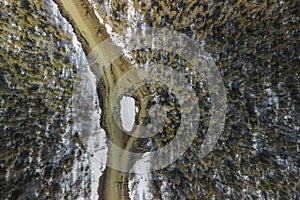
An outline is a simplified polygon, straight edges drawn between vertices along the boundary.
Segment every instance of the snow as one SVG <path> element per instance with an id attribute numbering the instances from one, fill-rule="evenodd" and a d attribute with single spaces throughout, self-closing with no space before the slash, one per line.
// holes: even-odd
<path id="1" fill-rule="evenodd" d="M 94 75 L 91 71 L 89 65 L 82 65 L 77 76 L 78 81 L 76 87 L 74 95 L 74 117 L 78 119 L 76 125 L 74 129 L 81 133 L 81 138 L 84 144 L 87 148 L 87 155 L 89 170 L 89 175 L 91 182 L 91 199 L 98 199 L 98 192 L 99 179 L 102 173 L 106 166 L 107 156 L 108 149 L 106 141 L 106 134 L 104 130 L 100 127 L 100 123 L 101 111 L 99 104 L 96 87 L 96 79 Z"/>
<path id="2" fill-rule="evenodd" d="M 170 196 L 168 192 L 167 193 L 168 186 L 168 182 L 164 180 L 163 182 L 162 180 L 162 184 L 160 192 L 162 196 L 162 199 L 167 200 L 171 199 L 170 198 Z"/>
<path id="3" fill-rule="evenodd" d="M 141 159 L 136 162 L 132 168 L 134 169 L 138 169 L 138 171 L 150 171 L 147 173 L 141 173 L 132 175 L 128 183 L 129 192 L 129 196 L 131 200 L 141 200 L 139 199 L 148 200 L 153 199 L 153 196 L 151 190 L 151 183 L 152 177 L 150 172 L 151 166 L 151 159 L 149 155 L 151 155 L 149 153 L 145 153 Z"/>
<path id="4" fill-rule="evenodd" d="M 108 34 L 109 34 L 111 38 L 115 45 L 119 46 L 122 50 L 125 56 L 131 59 L 132 55 L 130 54 L 131 50 L 129 49 L 128 48 L 126 41 L 124 41 L 123 37 L 120 37 L 119 33 L 114 32 L 111 24 L 107 23 L 105 23 L 105 20 L 99 15 L 98 10 L 102 10 L 105 14 L 107 19 L 110 17 L 114 18 L 113 14 L 112 13 L 112 8 L 109 2 L 106 2 L 106 1 L 101 4 L 98 2 L 94 0 L 89 0 L 94 10 L 94 12 L 100 23 L 104 25 Z M 131 27 L 126 29 L 125 27 L 122 27 L 124 31 L 120 34 L 125 34 L 127 38 L 131 38 L 131 28 L 135 28 L 139 26 L 143 28 L 147 27 L 144 25 L 143 21 L 144 17 L 141 13 L 141 12 L 134 9 L 133 5 L 133 1 L 129 0 L 128 3 L 128 11 L 124 17 L 128 24 L 132 25 L 131 26 Z"/>
<path id="5" fill-rule="evenodd" d="M 52 1 L 45 1 L 51 10 L 52 13 L 51 18 L 56 26 L 71 36 L 72 40 L 71 44 L 64 44 L 64 46 L 72 64 L 77 68 L 78 72 L 76 82 L 74 86 L 72 111 L 70 112 L 77 121 L 71 126 L 66 129 L 73 133 L 78 132 L 80 135 L 83 143 L 87 150 L 74 164 L 71 172 L 65 175 L 66 184 L 63 189 L 65 191 L 74 189 L 79 190 L 81 187 L 82 191 L 77 192 L 81 195 L 77 199 L 87 199 L 84 197 L 84 193 L 90 186 L 91 190 L 90 200 L 99 199 L 98 192 L 99 179 L 103 172 L 106 166 L 107 154 L 108 149 L 106 141 L 106 133 L 100 126 L 101 110 L 96 89 L 96 79 L 94 75 L 91 71 L 81 45 L 77 38 L 71 25 L 61 14 L 56 4 Z M 63 78 L 69 76 L 71 72 L 65 69 L 62 69 Z M 71 188 L 74 183 L 81 179 L 83 180 L 78 188 Z M 72 145 L 70 138 L 66 137 L 64 144 L 67 146 Z M 87 176 L 83 171 L 79 170 L 82 168 L 88 168 Z"/>
<path id="6" fill-rule="evenodd" d="M 120 112 L 122 124 L 122 127 L 127 131 L 131 131 L 134 125 L 135 120 L 135 116 L 136 112 L 135 102 L 134 98 L 126 96 L 123 96 L 120 103 L 121 107 Z"/>

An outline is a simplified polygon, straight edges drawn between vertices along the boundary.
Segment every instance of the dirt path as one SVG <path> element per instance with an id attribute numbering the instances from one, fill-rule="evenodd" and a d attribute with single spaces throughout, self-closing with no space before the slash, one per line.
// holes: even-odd
<path id="1" fill-rule="evenodd" d="M 102 126 L 106 131 L 111 142 L 123 149 L 130 151 L 134 142 L 134 138 L 127 135 L 122 132 L 114 121 L 111 111 L 111 106 L 109 97 L 116 83 L 130 68 L 128 61 L 122 56 L 117 59 L 112 63 L 109 63 L 110 57 L 115 53 L 119 55 L 122 49 L 114 45 L 112 45 L 106 48 L 98 49 L 100 60 L 101 65 L 92 65 L 91 68 L 98 78 L 98 90 L 101 96 L 102 106 Z M 110 37 L 109 36 L 104 26 L 100 24 L 97 17 L 94 13 L 94 11 L 89 9 L 90 6 L 88 0 L 55 0 L 63 14 L 73 26 L 78 39 L 82 44 L 87 55 L 100 43 Z M 108 200 L 128 200 L 128 173 L 123 172 L 107 167 L 103 176 L 99 182 L 99 190 L 98 188 L 99 199 Z M 104 76 L 99 77 L 103 72 L 103 65 L 107 64 L 111 64 L 107 71 L 105 71 Z M 118 162 L 122 160 L 122 164 L 127 165 L 129 157 L 124 156 Z M 141 109 L 139 113 L 139 117 L 143 116 L 147 113 Z M 141 91 L 136 94 L 141 97 L 143 96 L 143 91 Z M 111 155 L 109 155 L 108 159 L 119 159 Z"/>

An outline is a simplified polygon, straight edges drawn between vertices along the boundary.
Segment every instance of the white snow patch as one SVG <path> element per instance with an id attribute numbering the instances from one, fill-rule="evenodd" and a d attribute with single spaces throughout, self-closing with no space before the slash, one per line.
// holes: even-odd
<path id="1" fill-rule="evenodd" d="M 135 174 L 131 177 L 128 183 L 129 192 L 129 196 L 131 200 L 141 200 L 139 199 L 148 200 L 152 200 L 153 196 L 151 190 L 151 183 L 152 177 L 150 172 L 149 173 L 145 173 Z M 150 171 L 151 168 L 151 160 L 150 155 L 149 153 L 145 153 L 142 158 L 135 163 L 132 170 L 136 169 L 144 171 Z"/>
<path id="2" fill-rule="evenodd" d="M 161 188 L 160 192 L 161 190 L 162 199 L 166 200 L 170 200 L 170 195 L 167 191 L 168 186 L 168 182 L 167 181 L 163 181 L 162 184 Z"/>
<path id="3" fill-rule="evenodd" d="M 84 144 L 87 148 L 87 154 L 89 170 L 89 175 L 91 182 L 91 199 L 99 199 L 98 193 L 99 179 L 106 166 L 107 156 L 108 149 L 106 141 L 106 134 L 104 130 L 100 127 L 100 123 L 101 111 L 99 104 L 96 87 L 96 79 L 94 75 L 91 71 L 89 65 L 82 65 L 79 71 L 77 79 L 80 82 L 77 82 L 75 95 L 73 95 L 74 101 L 74 112 L 77 123 L 74 129 L 78 131 Z"/>
<path id="4" fill-rule="evenodd" d="M 120 102 L 121 109 L 120 110 L 122 125 L 123 128 L 127 131 L 131 131 L 134 125 L 136 112 L 135 102 L 134 98 L 127 96 L 123 96 Z"/>
<path id="5" fill-rule="evenodd" d="M 76 199 L 86 199 L 84 193 L 90 185 L 91 190 L 91 194 L 88 199 L 99 199 L 98 193 L 99 179 L 106 166 L 107 154 L 108 148 L 106 142 L 106 133 L 100 126 L 101 109 L 99 104 L 96 87 L 96 79 L 89 66 L 81 44 L 78 40 L 71 25 L 61 14 L 57 5 L 52 1 L 47 1 L 46 3 L 51 9 L 52 13 L 51 18 L 56 26 L 61 29 L 66 33 L 69 34 L 72 39 L 71 44 L 63 44 L 66 49 L 66 52 L 72 64 L 77 68 L 78 72 L 76 82 L 74 86 L 72 111 L 70 111 L 76 120 L 73 126 L 66 128 L 74 134 L 78 132 L 82 138 L 81 139 L 86 147 L 86 153 L 82 154 L 79 160 L 74 163 L 72 171 L 65 176 L 66 183 L 63 189 L 66 192 L 73 189 L 73 184 L 77 181 L 81 179 L 81 184 L 76 189 L 80 188 L 83 190 L 78 192 L 80 196 Z M 63 77 L 67 77 L 71 75 L 72 72 L 67 69 L 62 69 L 62 73 Z M 67 145 L 71 145 L 70 138 L 66 138 L 64 143 Z"/>

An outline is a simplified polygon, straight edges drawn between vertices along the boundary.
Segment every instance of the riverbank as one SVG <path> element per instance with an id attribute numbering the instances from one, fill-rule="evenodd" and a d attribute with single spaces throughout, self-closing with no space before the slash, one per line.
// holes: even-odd
<path id="1" fill-rule="evenodd" d="M 109 34 L 105 31 L 105 27 L 99 23 L 97 16 L 93 12 L 93 11 L 89 9 L 90 3 L 86 0 L 76 0 L 72 1 L 62 0 L 54 0 L 58 5 L 61 12 L 64 17 L 68 19 L 68 20 L 72 25 L 77 36 L 82 45 L 85 52 L 87 54 L 101 42 L 108 38 L 109 38 Z M 96 33 L 100 28 L 102 29 L 101 34 Z"/>
<path id="2" fill-rule="evenodd" d="M 93 10 L 90 10 L 90 3 L 86 0 L 75 0 L 71 1 L 67 0 L 55 0 L 64 16 L 67 18 L 72 25 L 78 38 L 82 45 L 87 56 L 99 43 L 100 43 L 110 37 L 109 36 L 105 29 L 104 25 L 100 24 L 98 19 Z M 108 98 L 112 88 L 114 88 L 115 82 L 114 80 L 118 80 L 121 75 L 126 71 L 128 71 L 129 65 L 127 61 L 124 57 L 120 57 L 110 65 L 112 65 L 111 71 L 100 77 L 101 69 L 97 68 L 97 66 L 91 66 L 92 71 L 93 71 L 98 79 L 97 85 L 101 103 L 102 113 L 102 126 L 105 130 L 110 141 L 122 148 L 125 148 L 129 137 L 128 135 L 122 133 L 122 132 L 115 123 L 109 111 L 111 110 Z M 111 200 L 120 199 L 127 200 L 129 199 L 128 195 L 127 182 L 123 177 L 127 177 L 127 173 L 121 172 L 108 167 L 104 172 L 104 173 L 99 179 L 99 184 L 98 189 L 99 199 Z M 114 47 L 111 52 L 116 50 L 121 51 L 118 47 Z M 105 56 L 102 56 L 100 60 L 109 59 Z M 107 52 L 99 52 L 106 56 Z M 116 187 L 116 183 L 118 183 L 118 187 Z M 107 60 L 103 62 L 110 62 Z M 123 182 L 120 182 L 121 178 Z"/>

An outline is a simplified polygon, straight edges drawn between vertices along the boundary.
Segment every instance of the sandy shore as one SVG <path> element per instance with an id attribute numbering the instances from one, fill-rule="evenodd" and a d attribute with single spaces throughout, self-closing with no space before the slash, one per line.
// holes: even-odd
<path id="1" fill-rule="evenodd" d="M 103 73 L 103 66 L 95 65 L 90 66 L 92 70 L 98 78 L 97 89 L 100 97 L 102 112 L 102 119 L 101 126 L 106 130 L 109 140 L 121 148 L 130 151 L 134 143 L 134 137 L 129 137 L 129 135 L 123 133 L 113 119 L 109 97 L 118 80 L 131 68 L 126 58 L 123 55 L 110 64 L 109 57 L 115 53 L 120 54 L 121 50 L 118 46 L 110 46 L 106 49 L 98 50 L 101 58 L 100 62 L 104 65 L 109 64 L 110 68 Z M 104 25 L 100 24 L 98 19 L 93 10 L 88 10 L 89 6 L 90 6 L 88 0 L 55 0 L 64 16 L 67 18 L 72 25 L 79 40 L 82 44 L 85 52 L 88 55 L 103 41 L 110 37 L 106 30 Z M 99 185 L 98 189 L 99 199 L 104 200 L 128 200 L 128 173 L 123 172 L 107 167 L 107 168 L 102 176 L 99 180 Z M 119 162 L 125 165 L 128 163 L 129 157 L 124 156 Z M 143 117 L 146 113 L 143 108 L 140 108 L 139 117 Z M 136 95 L 142 97 L 145 91 L 138 91 Z M 118 159 L 113 156 L 109 156 L 108 159 Z M 100 77 L 101 73 L 105 75 Z"/>

